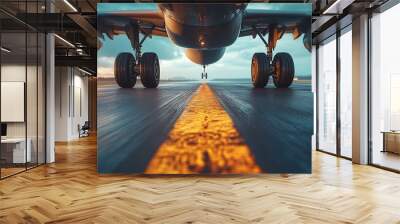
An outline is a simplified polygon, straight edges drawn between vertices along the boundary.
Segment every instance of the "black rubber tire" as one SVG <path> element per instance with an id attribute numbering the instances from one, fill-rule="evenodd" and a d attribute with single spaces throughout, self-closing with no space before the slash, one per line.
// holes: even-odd
<path id="1" fill-rule="evenodd" d="M 158 86 L 160 77 L 160 71 L 159 60 L 157 54 L 150 52 L 146 53 L 144 53 L 141 58 L 141 80 L 143 85 L 147 88 L 155 88 Z"/>
<path id="2" fill-rule="evenodd" d="M 273 61 L 274 71 L 273 77 L 274 85 L 278 88 L 285 88 L 289 87 L 292 83 L 294 78 L 295 71 L 294 64 L 293 60 L 290 54 L 282 52 L 281 53 L 277 53 L 274 57 Z"/>
<path id="3" fill-rule="evenodd" d="M 118 54 L 118 55 L 115 60 L 114 67 L 114 76 L 117 83 L 120 87 L 125 88 L 133 88 L 136 83 L 137 77 L 137 73 L 136 75 L 134 67 L 135 65 L 135 60 L 134 56 L 130 53 L 125 52 Z"/>
<path id="4" fill-rule="evenodd" d="M 251 75 L 253 86 L 256 88 L 264 88 L 268 82 L 269 74 L 270 69 L 269 68 L 270 65 L 269 60 L 266 54 L 264 53 L 255 53 L 252 58 L 251 67 Z"/>

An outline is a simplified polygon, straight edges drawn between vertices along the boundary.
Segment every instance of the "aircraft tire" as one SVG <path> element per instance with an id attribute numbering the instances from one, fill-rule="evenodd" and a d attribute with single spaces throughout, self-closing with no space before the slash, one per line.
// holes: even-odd
<path id="1" fill-rule="evenodd" d="M 123 52 L 125 53 L 119 53 L 115 60 L 114 67 L 114 76 L 117 83 L 120 87 L 125 88 L 133 88 L 136 83 L 137 77 L 137 73 L 136 75 L 134 67 L 135 65 L 135 60 L 134 56 L 130 53 Z"/>
<path id="2" fill-rule="evenodd" d="M 252 58 L 251 67 L 251 75 L 253 86 L 256 88 L 264 88 L 268 82 L 269 74 L 270 69 L 269 68 L 270 65 L 269 60 L 266 54 L 264 53 L 255 53 Z"/>
<path id="3" fill-rule="evenodd" d="M 278 53 L 274 56 L 273 63 L 274 69 L 273 80 L 275 87 L 280 88 L 287 88 L 292 84 L 294 77 L 295 72 L 294 63 L 292 58 L 290 54 L 281 52 L 282 53 Z"/>
<path id="4" fill-rule="evenodd" d="M 160 69 L 158 55 L 152 52 L 147 52 L 149 53 L 144 53 L 141 58 L 141 80 L 143 85 L 147 88 L 155 88 L 158 86 L 160 77 Z"/>

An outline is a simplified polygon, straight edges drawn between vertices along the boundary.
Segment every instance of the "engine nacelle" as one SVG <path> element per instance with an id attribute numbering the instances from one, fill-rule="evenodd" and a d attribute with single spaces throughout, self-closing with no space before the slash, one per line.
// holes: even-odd
<path id="1" fill-rule="evenodd" d="M 189 48 L 185 50 L 185 55 L 193 62 L 200 65 L 206 65 L 214 63 L 221 59 L 225 52 L 225 48 L 211 49 L 210 50 L 198 49 Z"/>
<path id="2" fill-rule="evenodd" d="M 181 47 L 187 48 L 208 49 L 222 48 L 233 44 L 239 35 L 240 29 L 241 29 L 242 17 L 240 14 L 234 14 L 233 18 L 227 22 L 221 24 L 205 26 L 193 25 L 184 24 L 179 22 L 168 16 L 165 16 L 165 25 L 167 33 L 170 39 L 177 45 Z"/>

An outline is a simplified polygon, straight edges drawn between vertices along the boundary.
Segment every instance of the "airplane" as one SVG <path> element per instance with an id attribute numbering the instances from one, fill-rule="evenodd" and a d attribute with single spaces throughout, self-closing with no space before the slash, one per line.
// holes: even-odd
<path id="1" fill-rule="evenodd" d="M 123 88 L 133 88 L 139 75 L 144 88 L 157 88 L 160 78 L 160 68 L 158 56 L 153 52 L 146 52 L 142 54 L 141 48 L 143 43 L 148 37 L 159 36 L 169 38 L 175 45 L 185 48 L 185 56 L 195 63 L 203 66 L 202 78 L 207 78 L 205 71 L 205 65 L 210 65 L 221 59 L 227 47 L 233 44 L 239 37 L 250 36 L 254 39 L 258 36 L 266 47 L 266 52 L 254 53 L 251 62 L 251 75 L 252 83 L 255 88 L 262 88 L 266 86 L 270 76 L 272 76 L 274 85 L 278 88 L 288 88 L 293 81 L 295 70 L 292 56 L 286 52 L 280 52 L 273 55 L 277 43 L 285 33 L 292 33 L 294 40 L 304 34 L 303 41 L 304 47 L 311 52 L 311 16 L 303 13 L 288 13 L 277 10 L 255 9 L 247 9 L 247 3 L 158 3 L 158 10 L 140 10 L 98 13 L 98 37 L 104 40 L 104 33 L 112 40 L 114 35 L 126 34 L 136 55 L 125 52 L 121 53 L 116 57 L 114 65 L 114 74 L 117 84 Z M 268 33 L 268 39 L 264 38 Z"/>

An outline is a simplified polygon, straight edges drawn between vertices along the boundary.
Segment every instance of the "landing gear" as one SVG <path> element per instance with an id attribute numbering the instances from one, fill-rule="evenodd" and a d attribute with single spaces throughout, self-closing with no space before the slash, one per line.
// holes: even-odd
<path id="1" fill-rule="evenodd" d="M 135 60 L 134 56 L 130 53 L 120 53 L 115 60 L 114 69 L 114 71 L 115 79 L 118 85 L 123 88 L 133 88 L 136 83 L 137 78 L 137 74 L 134 67 L 135 65 Z"/>
<path id="2" fill-rule="evenodd" d="M 151 35 L 151 29 L 148 33 L 144 33 L 144 37 L 139 42 L 139 28 L 138 24 L 130 24 L 125 27 L 126 31 L 128 37 L 131 42 L 132 47 L 135 51 L 136 57 L 135 57 L 130 53 L 120 53 L 115 60 L 114 69 L 114 73 L 115 79 L 118 85 L 123 88 L 132 88 L 136 84 L 137 76 L 140 76 L 143 86 L 147 88 L 155 88 L 158 86 L 160 77 L 160 71 L 159 60 L 157 54 L 152 52 L 141 53 L 142 44 L 147 37 Z"/>
<path id="3" fill-rule="evenodd" d="M 203 66 L 203 71 L 201 75 L 201 79 L 207 79 L 208 77 L 208 75 L 205 70 L 206 66 L 204 64 Z"/>
<path id="4" fill-rule="evenodd" d="M 263 34 L 253 26 L 255 34 L 253 36 L 254 39 L 257 34 L 265 45 L 267 49 L 267 53 L 255 53 L 253 56 L 251 66 L 251 75 L 253 86 L 256 88 L 261 88 L 265 87 L 268 82 L 269 76 L 272 75 L 275 87 L 280 88 L 287 88 L 292 84 L 295 72 L 293 60 L 289 53 L 277 53 L 272 60 L 272 52 L 275 47 L 277 42 L 282 36 L 284 32 L 274 27 L 271 28 L 268 37 L 269 37 L 268 42 L 264 39 Z"/>
<path id="5" fill-rule="evenodd" d="M 280 88 L 286 88 L 290 86 L 292 84 L 294 76 L 294 63 L 292 57 L 287 53 L 277 53 L 274 57 L 273 62 L 274 70 L 273 79 L 275 87 Z"/>
<path id="6" fill-rule="evenodd" d="M 159 60 L 157 54 L 153 53 L 145 53 L 142 55 L 141 62 L 141 68 L 140 75 L 143 86 L 147 88 L 155 88 L 157 87 L 159 83 L 160 73 Z"/>
<path id="7" fill-rule="evenodd" d="M 253 56 L 251 66 L 251 75 L 253 86 L 256 88 L 264 88 L 267 83 L 268 83 L 270 68 L 270 63 L 268 58 L 266 54 L 264 53 L 255 53 Z"/>

